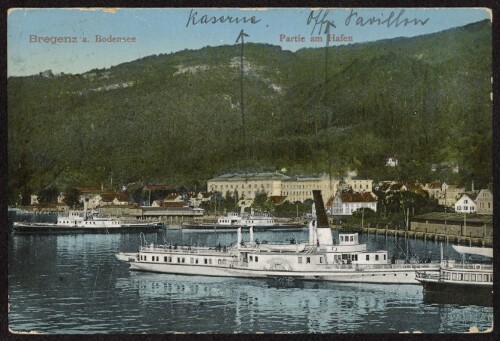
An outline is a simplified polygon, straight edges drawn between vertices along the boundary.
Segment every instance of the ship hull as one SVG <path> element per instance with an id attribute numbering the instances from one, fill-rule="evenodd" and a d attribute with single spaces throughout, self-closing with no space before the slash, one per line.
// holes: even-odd
<path id="1" fill-rule="evenodd" d="M 240 227 L 244 228 L 248 228 L 251 226 L 231 225 L 212 224 L 206 223 L 202 223 L 198 224 L 186 224 L 182 225 L 182 230 L 209 231 L 214 231 L 218 230 L 223 231 L 235 231 Z M 296 230 L 301 229 L 305 227 L 304 225 L 296 224 L 274 224 L 270 225 L 254 225 L 252 230 L 256 231 L 283 230 Z"/>
<path id="2" fill-rule="evenodd" d="M 86 234 L 84 233 L 93 234 L 100 234 L 142 232 L 154 232 L 164 227 L 162 223 L 142 224 L 124 224 L 116 226 L 67 226 L 55 224 L 43 223 L 16 223 L 13 227 L 14 233 L 19 234 Z"/>
<path id="3" fill-rule="evenodd" d="M 348 269 L 344 270 L 316 271 L 257 270 L 244 267 L 213 266 L 146 262 L 130 261 L 130 270 L 185 275 L 228 277 L 253 278 L 288 278 L 296 280 L 359 283 L 394 284 L 420 284 L 415 278 L 415 269 L 406 268 L 361 270 Z M 118 259 L 124 261 L 129 261 L 123 258 L 120 258 L 117 254 Z"/>

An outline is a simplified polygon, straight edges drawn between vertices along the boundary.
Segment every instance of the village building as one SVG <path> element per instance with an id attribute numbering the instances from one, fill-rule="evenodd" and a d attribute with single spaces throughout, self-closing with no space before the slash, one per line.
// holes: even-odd
<path id="1" fill-rule="evenodd" d="M 386 166 L 390 167 L 394 167 L 398 166 L 398 159 L 395 157 L 390 157 L 386 159 Z"/>
<path id="2" fill-rule="evenodd" d="M 352 213 L 359 209 L 368 208 L 376 212 L 377 210 L 377 197 L 373 193 L 369 192 L 340 192 L 332 199 L 327 203 L 327 206 L 332 215 L 352 215 Z"/>
<path id="3" fill-rule="evenodd" d="M 288 179 L 288 176 L 278 173 L 257 173 L 235 174 L 227 174 L 221 175 L 207 181 L 207 188 L 209 192 L 220 192 L 225 197 L 228 193 L 232 195 L 237 193 L 239 198 L 254 199 L 258 193 L 264 193 L 269 196 L 281 195 L 281 189 L 282 181 Z"/>
<path id="4" fill-rule="evenodd" d="M 443 186 L 444 185 L 439 182 L 433 182 L 431 183 L 427 183 L 424 187 L 424 191 L 425 189 L 428 193 L 430 198 L 438 199 L 444 197 L 444 191 Z"/>
<path id="5" fill-rule="evenodd" d="M 481 189 L 476 198 L 477 212 L 477 214 L 493 215 L 493 196 L 492 192 L 488 189 Z"/>
<path id="6" fill-rule="evenodd" d="M 309 199 L 313 199 L 312 190 L 320 190 L 325 203 L 329 198 L 334 196 L 339 190 L 341 181 L 345 189 L 349 189 L 355 192 L 371 192 L 373 180 L 357 178 L 351 174 L 345 179 L 340 179 L 329 176 L 325 174 L 321 175 L 310 175 L 288 176 L 276 172 L 274 173 L 258 173 L 236 174 L 228 174 L 222 175 L 207 181 L 207 187 L 208 191 L 213 192 L 217 191 L 224 195 L 237 193 L 240 198 L 254 199 L 257 194 L 264 193 L 269 197 L 286 197 L 286 201 L 293 202 L 303 202 Z"/>
<path id="7" fill-rule="evenodd" d="M 457 185 L 453 185 L 444 183 L 442 188 L 443 192 L 442 198 L 438 198 L 438 204 L 442 206 L 450 207 L 454 207 L 456 202 L 460 198 L 461 194 L 465 192 L 465 188 L 461 186 Z"/>
<path id="8" fill-rule="evenodd" d="M 129 194 L 125 192 L 105 192 L 100 194 L 101 198 L 101 203 L 100 201 L 99 206 L 110 205 L 128 205 L 129 203 Z"/>
<path id="9" fill-rule="evenodd" d="M 474 200 L 476 199 L 477 194 L 473 193 L 463 193 L 457 201 L 454 206 L 456 214 L 457 213 L 476 213 L 477 211 L 477 206 Z"/>
<path id="10" fill-rule="evenodd" d="M 194 207 L 199 207 L 203 202 L 207 202 L 210 201 L 211 195 L 210 193 L 204 192 L 199 192 L 197 193 L 190 193 L 188 194 L 188 198 L 189 206 Z"/>

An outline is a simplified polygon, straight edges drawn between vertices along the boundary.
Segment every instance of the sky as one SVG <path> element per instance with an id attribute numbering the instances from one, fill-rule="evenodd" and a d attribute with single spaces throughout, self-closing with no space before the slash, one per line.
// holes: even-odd
<path id="1" fill-rule="evenodd" d="M 245 42 L 264 43 L 280 46 L 284 49 L 294 51 L 302 48 L 323 47 L 326 42 L 324 30 L 329 22 L 330 34 L 340 37 L 344 36 L 344 41 L 330 41 L 328 45 L 351 44 L 401 37 L 409 37 L 437 32 L 490 18 L 490 10 L 483 8 L 434 8 L 430 9 L 408 8 L 374 8 L 370 9 L 328 8 L 315 9 L 307 8 L 239 9 L 207 8 L 153 8 L 135 9 L 131 8 L 103 9 L 32 9 L 18 8 L 9 10 L 7 24 L 8 76 L 28 76 L 50 69 L 55 73 L 61 72 L 75 74 L 83 73 L 95 68 L 105 68 L 151 55 L 175 52 L 186 49 L 197 49 L 207 46 L 234 44 L 241 30 L 246 33 Z M 240 22 L 227 22 L 206 23 L 204 18 L 220 18 L 220 16 L 238 18 Z M 96 41 L 97 34 L 103 37 L 119 37 L 130 38 L 124 42 L 108 42 Z M 317 40 L 318 35 L 323 41 Z"/>

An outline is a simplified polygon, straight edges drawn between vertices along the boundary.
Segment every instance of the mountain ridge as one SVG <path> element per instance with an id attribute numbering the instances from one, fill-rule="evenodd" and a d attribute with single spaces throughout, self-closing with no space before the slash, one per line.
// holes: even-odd
<path id="1" fill-rule="evenodd" d="M 235 58 L 239 56 L 239 46 L 226 45 L 145 57 L 105 69 L 94 69 L 82 74 L 49 78 L 40 76 L 8 77 L 9 131 L 9 199 L 14 201 L 21 193 L 33 192 L 49 186 L 63 187 L 76 184 L 108 182 L 113 176 L 115 185 L 141 179 L 199 186 L 208 178 L 227 171 L 288 169 L 292 172 L 331 172 L 339 174 L 356 167 L 360 175 L 376 180 L 385 177 L 403 177 L 423 181 L 438 178 L 481 184 L 491 182 L 491 53 L 491 22 L 485 21 L 463 27 L 397 41 L 382 41 L 328 48 L 329 60 L 325 85 L 324 48 L 289 51 L 267 44 L 245 43 L 245 57 L 247 69 L 244 80 L 247 136 L 245 148 L 241 139 L 240 74 Z M 430 173 L 430 164 L 456 160 L 462 167 L 459 175 Z M 396 172 L 385 167 L 384 158 L 398 154 L 403 165 Z M 329 152 L 333 169 L 325 162 Z"/>

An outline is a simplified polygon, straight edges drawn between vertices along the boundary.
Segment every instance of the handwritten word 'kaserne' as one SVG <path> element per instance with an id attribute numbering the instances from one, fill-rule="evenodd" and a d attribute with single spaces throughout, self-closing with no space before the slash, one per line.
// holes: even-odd
<path id="1" fill-rule="evenodd" d="M 190 12 L 186 25 L 187 28 L 191 25 L 194 26 L 198 24 L 208 24 L 227 23 L 234 24 L 245 23 L 256 24 L 262 21 L 255 16 L 248 17 L 244 16 L 241 17 L 237 16 L 220 15 L 222 16 L 210 16 L 206 14 L 199 16 L 198 11 L 194 11 L 193 8 Z"/>

